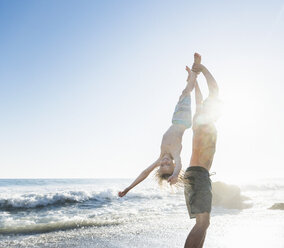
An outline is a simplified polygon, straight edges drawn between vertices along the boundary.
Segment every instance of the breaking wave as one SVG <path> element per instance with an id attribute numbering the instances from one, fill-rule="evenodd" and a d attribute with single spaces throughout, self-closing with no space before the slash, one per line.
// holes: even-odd
<path id="1" fill-rule="evenodd" d="M 87 227 L 95 227 L 110 226 L 122 224 L 120 222 L 116 221 L 108 221 L 86 220 L 71 220 L 69 221 L 65 221 L 48 223 L 34 224 L 25 225 L 19 226 L 11 226 L 0 228 L 0 235 L 19 234 L 30 234 L 43 233 L 56 231 L 73 229 Z"/>
<path id="2" fill-rule="evenodd" d="M 82 203 L 92 201 L 94 205 L 98 204 L 102 204 L 111 202 L 118 199 L 117 192 L 112 190 L 107 190 L 100 192 L 76 191 L 70 191 L 47 193 L 33 193 L 18 195 L 3 197 L 3 195 L 0 199 L 0 211 L 7 211 L 20 210 L 41 208 L 53 206 L 62 206 L 70 204 Z M 121 200 L 128 200 L 150 198 L 163 198 L 157 194 L 153 194 L 147 195 L 147 193 L 130 193 L 125 197 Z"/>
<path id="3" fill-rule="evenodd" d="M 54 205 L 62 205 L 76 203 L 80 203 L 92 200 L 95 201 L 102 202 L 110 201 L 115 198 L 113 192 L 109 191 L 102 192 L 98 193 L 91 193 L 84 191 L 69 191 L 65 192 L 45 193 L 39 194 L 41 193 L 34 193 L 19 195 L 17 196 L 15 195 L 11 197 L 2 197 L 0 200 L 0 210 L 26 209 L 33 208 L 39 208 Z"/>
<path id="4" fill-rule="evenodd" d="M 284 188 L 284 184 L 282 184 L 274 183 L 276 184 L 270 183 L 266 184 L 251 184 L 240 187 L 243 189 L 241 190 L 248 191 L 258 191 L 275 190 L 283 190 Z"/>

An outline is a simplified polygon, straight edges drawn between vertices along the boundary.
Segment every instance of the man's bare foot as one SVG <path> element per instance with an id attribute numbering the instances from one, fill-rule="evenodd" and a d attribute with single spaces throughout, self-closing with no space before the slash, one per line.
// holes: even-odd
<path id="1" fill-rule="evenodd" d="M 195 53 L 194 56 L 194 63 L 199 64 L 201 64 L 201 55 L 197 53 Z"/>

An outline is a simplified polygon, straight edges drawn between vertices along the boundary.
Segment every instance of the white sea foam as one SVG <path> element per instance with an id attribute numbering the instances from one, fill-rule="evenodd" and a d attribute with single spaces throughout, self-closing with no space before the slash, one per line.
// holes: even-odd
<path id="1" fill-rule="evenodd" d="M 69 204 L 76 203 L 81 203 L 89 201 L 94 201 L 103 203 L 111 201 L 118 199 L 117 192 L 110 189 L 99 192 L 95 191 L 66 191 L 52 192 L 38 193 L 18 194 L 16 193 L 12 195 L 2 194 L 0 196 L 0 210 L 5 210 L 28 209 L 37 208 L 49 206 L 56 206 Z M 152 193 L 147 194 L 147 193 L 129 193 L 123 200 L 135 199 L 152 198 L 162 198 L 158 194 Z"/>
<path id="2" fill-rule="evenodd" d="M 20 194 L 22 195 L 15 194 L 11 196 L 0 195 L 0 209 L 7 209 L 11 210 L 14 209 L 35 208 L 48 206 L 53 205 L 61 205 L 69 203 L 79 203 L 91 200 L 101 201 L 105 201 L 114 199 L 115 197 L 114 193 L 110 191 L 101 192 L 99 193 L 95 192 L 81 191 L 64 191 L 60 192 L 40 193 Z"/>
<path id="3" fill-rule="evenodd" d="M 275 190 L 284 190 L 284 184 L 274 183 L 265 183 L 261 184 L 250 184 L 241 186 L 241 189 L 244 191 L 258 191 Z"/>
<path id="4" fill-rule="evenodd" d="M 69 204 L 82 203 L 92 201 L 102 204 L 118 200 L 117 191 L 111 189 L 107 189 L 102 191 L 80 190 L 81 191 L 71 190 L 58 190 L 54 192 L 43 192 L 39 190 L 39 192 L 32 192 L 21 194 L 16 192 L 13 194 L 6 194 L 4 193 L 0 194 L 0 210 L 8 210 L 10 211 L 20 209 L 27 209 L 40 208 L 50 206 L 60 206 Z M 242 196 L 240 190 L 237 186 L 228 185 L 220 182 L 215 182 L 213 185 L 213 205 L 220 205 L 227 208 L 229 204 L 223 203 L 229 200 L 234 204 L 229 206 L 229 208 L 241 208 L 242 201 L 246 198 Z M 173 192 L 161 189 L 155 190 L 147 190 L 137 190 L 133 192 L 129 192 L 125 197 L 119 200 L 123 201 L 127 200 L 132 201 L 143 199 L 163 199 Z M 177 191 L 182 193 L 182 188 Z"/>
<path id="5" fill-rule="evenodd" d="M 46 223 L 37 223 L 39 224 L 31 223 L 26 223 L 23 225 L 12 226 L 8 226 L 1 228 L 0 229 L 0 235 L 17 234 L 24 234 L 43 233 L 61 230 L 66 230 L 85 227 L 91 227 L 111 226 L 120 224 L 120 222 L 116 220 L 106 220 L 86 219 L 75 219 L 71 220 L 61 221 Z"/>

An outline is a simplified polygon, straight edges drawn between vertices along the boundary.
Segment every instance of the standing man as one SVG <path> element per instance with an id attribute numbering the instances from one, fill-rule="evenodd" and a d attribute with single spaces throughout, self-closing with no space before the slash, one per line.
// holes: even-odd
<path id="1" fill-rule="evenodd" d="M 193 120 L 193 135 L 192 154 L 190 164 L 185 173 L 185 198 L 190 218 L 196 218 L 196 224 L 190 232 L 185 243 L 185 248 L 202 248 L 205 238 L 207 229 L 210 223 L 210 216 L 212 200 L 211 183 L 209 176 L 209 171 L 211 167 L 215 151 L 217 132 L 216 128 L 214 124 L 218 117 L 218 104 L 219 106 L 218 93 L 219 89 L 215 80 L 206 67 L 201 64 L 194 64 L 191 71 L 198 73 L 202 72 L 206 79 L 209 90 L 209 97 L 204 101 L 199 87 L 196 81 L 195 88 L 196 111 Z"/>

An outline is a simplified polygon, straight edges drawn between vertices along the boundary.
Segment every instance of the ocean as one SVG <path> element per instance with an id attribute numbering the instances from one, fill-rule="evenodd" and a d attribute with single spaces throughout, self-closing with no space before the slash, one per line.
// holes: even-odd
<path id="1" fill-rule="evenodd" d="M 150 178 L 143 182 L 122 198 L 117 197 L 118 192 L 128 186 L 132 179 L 0 179 L 0 247 L 6 248 L 37 247 L 78 247 L 86 248 L 90 247 L 109 248 L 177 247 L 183 247 L 185 240 L 196 220 L 189 219 L 186 207 L 182 187 L 159 187 L 154 179 Z M 264 179 L 252 184 L 231 185 L 221 182 L 215 182 L 213 177 L 213 205 L 210 224 L 204 246 L 208 248 L 263 247 L 284 248 L 284 209 L 268 209 L 276 203 L 284 203 L 284 178 L 272 179 Z"/>

